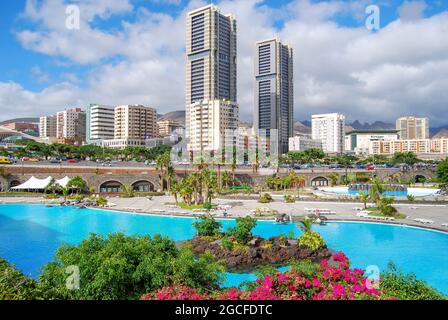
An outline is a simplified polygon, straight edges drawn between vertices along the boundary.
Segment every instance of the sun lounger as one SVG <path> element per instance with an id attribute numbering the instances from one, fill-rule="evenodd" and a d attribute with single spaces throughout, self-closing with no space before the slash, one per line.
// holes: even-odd
<path id="1" fill-rule="evenodd" d="M 421 218 L 417 218 L 413 220 L 416 222 L 418 222 L 424 224 L 433 224 L 434 222 L 434 221 L 426 219 Z"/>
<path id="2" fill-rule="evenodd" d="M 448 227 L 448 223 L 444 223 L 440 225 L 443 227 Z"/>

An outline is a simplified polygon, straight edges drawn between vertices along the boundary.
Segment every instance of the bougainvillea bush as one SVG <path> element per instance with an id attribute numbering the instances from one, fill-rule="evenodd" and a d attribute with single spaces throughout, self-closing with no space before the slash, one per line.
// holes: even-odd
<path id="1" fill-rule="evenodd" d="M 378 285 L 364 276 L 364 271 L 359 269 L 350 269 L 350 263 L 347 257 L 342 253 L 336 253 L 328 260 L 323 260 L 312 274 L 302 272 L 293 266 L 289 271 L 282 273 L 268 274 L 258 280 L 246 290 L 242 290 L 234 288 L 217 290 L 212 292 L 208 292 L 197 290 L 181 285 L 172 285 L 142 296 L 142 300 L 209 300 L 213 299 L 220 300 L 370 300 L 389 299 L 393 298 L 378 290 Z"/>

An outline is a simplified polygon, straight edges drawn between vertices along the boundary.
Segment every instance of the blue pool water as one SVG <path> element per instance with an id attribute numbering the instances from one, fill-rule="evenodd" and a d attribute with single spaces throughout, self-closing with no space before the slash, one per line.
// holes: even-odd
<path id="1" fill-rule="evenodd" d="M 424 188 L 408 188 L 407 191 L 384 191 L 383 195 L 391 197 L 405 197 L 409 195 L 416 197 L 434 196 L 440 189 Z M 356 196 L 362 193 L 367 193 L 367 191 L 359 190 L 351 190 L 347 187 L 323 187 L 325 188 L 320 188 L 320 190 L 331 193 L 342 195 L 347 195 Z"/>
<path id="2" fill-rule="evenodd" d="M 194 237 L 193 219 L 187 218 L 130 214 L 99 210 L 79 209 L 68 207 L 48 207 L 41 205 L 0 205 L 0 256 L 15 264 L 26 274 L 36 277 L 44 264 L 52 259 L 55 251 L 62 243 L 77 244 L 91 233 L 105 234 L 122 231 L 129 235 L 136 234 L 148 234 L 153 235 L 158 233 L 176 240 L 185 240 Z M 444 293 L 448 293 L 448 234 L 415 228 L 369 223 L 332 222 L 324 226 L 315 226 L 315 230 L 321 233 L 331 249 L 345 252 L 352 262 L 354 267 L 365 268 L 370 265 L 376 265 L 381 269 L 385 269 L 389 261 L 394 261 L 404 272 L 413 272 L 419 277 Z M 293 231 L 297 237 L 300 233 L 294 224 L 281 225 L 266 221 L 259 221 L 253 233 L 266 237 L 283 234 Z M 249 274 L 228 274 L 225 286 L 236 285 L 243 281 L 254 280 L 256 276 Z M 224 227 L 228 228 L 235 223 L 231 220 L 224 220 Z"/>

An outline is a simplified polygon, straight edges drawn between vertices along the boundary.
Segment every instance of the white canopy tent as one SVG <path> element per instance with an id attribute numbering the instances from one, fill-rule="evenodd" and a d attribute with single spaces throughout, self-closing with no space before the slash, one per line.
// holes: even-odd
<path id="1" fill-rule="evenodd" d="M 52 179 L 52 177 L 51 176 L 46 178 L 47 179 L 39 179 L 33 176 L 29 179 L 29 180 L 22 184 L 18 186 L 11 188 L 11 190 L 44 190 L 50 183 Z"/>
<path id="2" fill-rule="evenodd" d="M 58 185 L 64 188 L 65 188 L 70 180 L 71 179 L 67 176 L 66 176 L 63 178 L 55 181 Z"/>

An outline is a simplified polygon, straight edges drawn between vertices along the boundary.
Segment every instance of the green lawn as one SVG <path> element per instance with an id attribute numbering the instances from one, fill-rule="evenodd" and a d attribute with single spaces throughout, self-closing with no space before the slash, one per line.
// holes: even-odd
<path id="1" fill-rule="evenodd" d="M 179 202 L 176 204 L 179 208 L 187 210 L 204 209 L 203 204 L 199 204 L 197 205 L 193 204 L 191 205 L 187 205 L 187 204 L 183 202 Z M 212 208 L 216 208 L 218 206 L 216 205 L 212 205 Z"/>
<path id="2" fill-rule="evenodd" d="M 375 208 L 367 208 L 367 211 L 371 212 L 369 214 L 370 216 L 385 217 L 392 217 L 396 219 L 404 219 L 407 217 L 405 214 L 397 213 L 393 214 L 395 215 L 385 215 L 380 212 L 379 209 L 374 207 Z"/>

